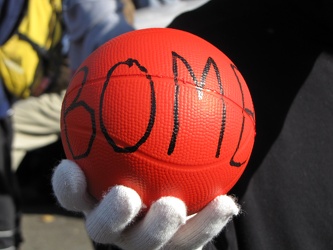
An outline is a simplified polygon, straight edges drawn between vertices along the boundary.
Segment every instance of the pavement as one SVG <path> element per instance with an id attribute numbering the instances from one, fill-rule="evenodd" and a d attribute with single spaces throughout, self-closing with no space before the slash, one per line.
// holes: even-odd
<path id="1" fill-rule="evenodd" d="M 92 244 L 85 230 L 83 217 L 79 214 L 68 212 L 59 206 L 53 194 L 51 184 L 51 177 L 53 169 L 58 160 L 64 157 L 64 153 L 62 149 L 60 141 L 45 147 L 28 153 L 24 159 L 17 172 L 18 181 L 20 186 L 22 201 L 22 208 L 23 212 L 21 224 L 21 228 L 24 240 L 19 250 L 58 250 L 62 249 L 79 250 L 93 250 Z"/>
<path id="2" fill-rule="evenodd" d="M 23 214 L 22 226 L 24 241 L 20 249 L 23 250 L 57 250 L 61 249 L 80 250 L 92 250 L 93 248 L 84 228 L 83 220 L 79 218 L 48 214 Z"/>

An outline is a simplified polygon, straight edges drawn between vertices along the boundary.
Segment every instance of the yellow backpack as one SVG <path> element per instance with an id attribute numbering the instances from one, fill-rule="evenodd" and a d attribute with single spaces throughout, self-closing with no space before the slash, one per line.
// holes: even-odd
<path id="1" fill-rule="evenodd" d="M 8 41 L 0 47 L 0 74 L 7 89 L 11 94 L 18 98 L 26 98 L 31 95 L 38 96 L 48 87 L 46 82 L 42 80 L 44 76 L 50 74 L 50 68 L 56 64 L 61 52 L 62 25 L 61 16 L 61 0 L 29 0 L 27 4 L 27 9 L 15 33 L 10 37 Z"/>

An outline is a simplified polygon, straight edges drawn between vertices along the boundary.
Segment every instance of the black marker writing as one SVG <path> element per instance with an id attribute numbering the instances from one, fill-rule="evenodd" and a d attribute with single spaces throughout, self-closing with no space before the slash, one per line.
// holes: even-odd
<path id="1" fill-rule="evenodd" d="M 241 130 L 236 148 L 230 160 L 230 165 L 232 166 L 239 167 L 245 163 L 246 161 L 246 160 L 242 162 L 236 162 L 234 159 L 239 149 L 240 145 L 243 135 L 244 128 L 245 124 L 245 117 L 244 113 L 243 113 Z M 233 71 L 239 85 L 240 90 L 242 99 L 242 110 L 251 115 L 252 117 L 254 113 L 247 108 L 245 108 L 245 104 L 243 88 L 239 78 L 238 75 L 239 72 L 235 65 L 232 64 L 230 65 Z"/>
<path id="2" fill-rule="evenodd" d="M 148 72 L 147 68 L 143 66 L 135 59 L 130 58 L 125 61 L 119 62 L 115 64 L 108 70 L 103 86 L 98 107 L 100 128 L 106 140 L 116 153 L 132 153 L 138 150 L 142 144 L 146 142 L 150 135 L 154 126 L 156 114 L 156 97 L 154 83 L 151 76 Z M 112 75 L 117 68 L 124 65 L 130 69 L 135 66 L 135 70 L 139 69 L 144 75 L 150 88 L 150 112 L 145 131 L 138 141 L 133 145 L 122 147 L 118 145 L 109 133 L 105 124 L 103 110 L 105 110 L 105 95 L 107 91 L 112 91 Z M 64 103 L 63 118 L 65 138 L 69 149 L 72 155 L 73 159 L 79 159 L 87 157 L 89 154 L 96 136 L 96 125 L 95 110 L 84 101 L 79 99 L 83 89 L 87 81 L 89 70 L 86 65 L 77 71 L 76 75 L 83 74 L 81 85 L 73 101 L 67 106 L 67 99 L 65 96 Z M 216 143 L 216 148 L 215 157 L 219 159 L 221 152 L 222 144 L 227 123 L 227 107 L 224 98 L 224 91 L 219 70 L 217 65 L 213 58 L 208 57 L 199 80 L 195 74 L 191 66 L 186 59 L 175 52 L 172 52 L 172 65 L 174 84 L 173 117 L 173 124 L 172 133 L 167 153 L 171 156 L 176 148 L 177 138 L 181 124 L 179 117 L 179 62 L 183 64 L 186 68 L 193 81 L 198 92 L 198 99 L 202 100 L 206 83 L 206 79 L 210 71 L 213 70 L 213 74 L 215 74 L 220 96 L 222 103 L 221 125 L 220 126 L 219 136 Z M 71 113 L 79 109 L 83 109 L 89 117 L 91 128 L 88 143 L 82 153 L 75 153 L 71 145 L 70 140 L 67 122 Z M 241 107 L 243 111 L 242 123 L 236 148 L 230 160 L 230 166 L 239 167 L 244 164 L 247 160 L 241 161 L 234 161 L 239 150 L 242 139 L 245 125 L 245 116 L 244 112 L 253 117 L 255 113 L 245 106 L 243 87 L 239 77 L 239 70 L 231 63 L 231 67 L 237 80 L 241 95 L 242 100 Z"/>
<path id="3" fill-rule="evenodd" d="M 108 143 L 112 146 L 115 152 L 124 153 L 131 153 L 136 151 L 148 138 L 154 125 L 156 113 L 156 99 L 155 95 L 154 84 L 151 77 L 148 73 L 147 69 L 141 65 L 140 65 L 138 61 L 133 59 L 129 59 L 127 60 L 116 64 L 108 71 L 104 85 L 102 90 L 99 109 L 101 130 Z M 117 145 L 109 134 L 105 126 L 103 118 L 103 110 L 104 110 L 103 106 L 105 93 L 110 83 L 110 79 L 115 69 L 121 65 L 127 65 L 130 69 L 134 64 L 141 72 L 145 73 L 146 78 L 150 86 L 151 94 L 150 92 L 151 100 L 151 106 L 150 115 L 146 130 L 144 134 L 135 145 L 122 148 Z"/>
<path id="4" fill-rule="evenodd" d="M 96 135 L 96 134 L 95 111 L 84 101 L 82 100 L 78 101 L 79 98 L 81 94 L 83 88 L 86 83 L 89 69 L 86 66 L 81 68 L 81 69 L 77 71 L 76 75 L 83 73 L 83 79 L 81 83 L 81 86 L 76 96 L 73 101 L 68 107 L 64 109 L 63 118 L 64 122 L 64 126 L 66 141 L 68 145 L 70 151 L 72 155 L 73 159 L 79 159 L 84 158 L 88 156 L 92 147 L 92 145 Z M 67 119 L 71 112 L 81 108 L 83 108 L 88 114 L 90 116 L 91 128 L 92 129 L 89 141 L 87 147 L 83 153 L 79 154 L 75 154 L 71 146 L 68 135 Z M 64 100 L 64 108 L 66 105 L 66 97 Z"/>
<path id="5" fill-rule="evenodd" d="M 179 97 L 178 99 L 179 94 L 178 73 L 178 62 L 179 60 L 184 64 L 190 75 L 198 91 L 198 98 L 202 100 L 203 94 L 203 90 L 205 86 L 206 82 L 206 78 L 212 66 L 213 67 L 220 93 L 223 107 L 222 108 L 222 116 L 220 133 L 217 144 L 217 148 L 215 156 L 217 159 L 220 155 L 220 151 L 222 144 L 226 123 L 226 106 L 223 97 L 223 88 L 219 70 L 214 60 L 209 56 L 203 70 L 201 77 L 199 82 L 191 66 L 187 61 L 187 60 L 175 52 L 172 52 L 172 66 L 174 78 L 175 87 L 173 111 L 174 127 L 173 125 L 172 135 L 169 146 L 168 151 L 168 155 L 171 155 L 174 151 L 175 147 L 180 124 L 179 119 L 178 111 L 179 103 Z"/>

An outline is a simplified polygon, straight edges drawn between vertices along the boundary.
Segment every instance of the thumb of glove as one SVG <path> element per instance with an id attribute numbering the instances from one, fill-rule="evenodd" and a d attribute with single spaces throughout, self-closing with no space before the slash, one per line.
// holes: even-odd
<path id="1" fill-rule="evenodd" d="M 86 180 L 84 174 L 80 168 L 75 162 L 68 160 L 62 160 L 59 165 L 55 169 L 52 178 L 52 185 L 54 193 L 57 199 L 61 206 L 68 210 L 78 212 L 87 212 L 91 210 L 96 202 L 87 192 L 87 185 Z"/>

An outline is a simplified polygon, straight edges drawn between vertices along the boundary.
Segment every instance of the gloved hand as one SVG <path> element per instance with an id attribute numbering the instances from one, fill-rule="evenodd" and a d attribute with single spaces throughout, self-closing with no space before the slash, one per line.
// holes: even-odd
<path id="1" fill-rule="evenodd" d="M 87 193 L 87 186 L 84 174 L 77 164 L 69 160 L 63 160 L 56 168 L 53 175 L 52 182 L 54 192 L 61 206 L 68 210 L 82 212 L 86 215 L 86 228 L 89 236 L 96 242 L 104 244 L 112 244 L 126 250 L 133 249 L 202 249 L 204 245 L 220 232 L 231 218 L 239 213 L 239 208 L 235 201 L 231 197 L 224 195 L 218 196 L 202 210 L 193 216 L 187 217 L 186 212 L 186 207 L 183 201 L 174 197 L 163 197 L 153 203 L 143 218 L 136 220 L 140 210 L 145 207 L 138 194 L 134 190 L 124 186 L 113 186 L 99 203 Z"/>

